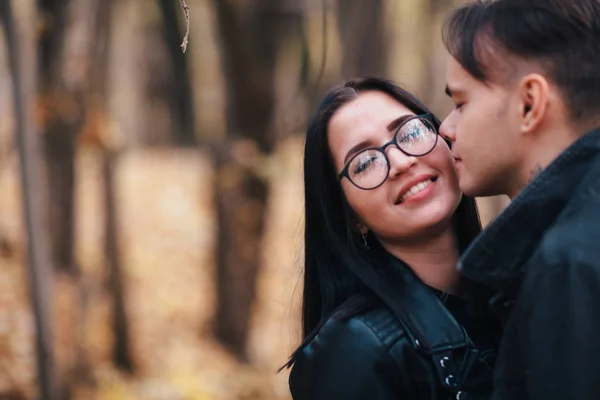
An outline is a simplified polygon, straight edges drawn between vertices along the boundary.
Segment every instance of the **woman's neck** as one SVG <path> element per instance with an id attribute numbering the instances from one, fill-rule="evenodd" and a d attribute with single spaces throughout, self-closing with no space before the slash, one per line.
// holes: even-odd
<path id="1" fill-rule="evenodd" d="M 453 228 L 449 227 L 437 235 L 430 237 L 419 242 L 386 244 L 382 243 L 383 247 L 391 254 L 405 262 L 422 281 L 429 286 L 444 292 L 456 295 L 458 290 L 461 276 L 457 268 L 457 264 L 459 257 L 459 250 L 455 234 Z"/>

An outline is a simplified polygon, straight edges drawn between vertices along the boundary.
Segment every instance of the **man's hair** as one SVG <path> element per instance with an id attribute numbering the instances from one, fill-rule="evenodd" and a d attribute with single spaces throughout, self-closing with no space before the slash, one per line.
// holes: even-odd
<path id="1" fill-rule="evenodd" d="M 485 83 L 501 78 L 507 78 L 515 59 L 536 62 L 550 81 L 557 85 L 564 98 L 574 122 L 582 122 L 599 117 L 595 114 L 600 113 L 600 0 L 479 0 L 456 9 L 447 16 L 443 28 L 443 41 L 450 54 L 475 78 Z"/>

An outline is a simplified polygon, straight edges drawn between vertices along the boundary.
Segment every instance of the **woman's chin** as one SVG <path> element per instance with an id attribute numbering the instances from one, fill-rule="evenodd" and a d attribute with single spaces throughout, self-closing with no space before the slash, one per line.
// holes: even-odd
<path id="1" fill-rule="evenodd" d="M 438 231 L 442 227 L 450 222 L 455 211 L 458 205 L 459 199 L 456 204 L 435 202 L 417 210 L 413 210 L 409 215 L 404 215 L 398 222 L 399 225 L 404 227 L 404 232 L 403 236 L 410 236 L 413 231 L 415 236 L 421 236 L 423 232 L 432 231 Z"/>

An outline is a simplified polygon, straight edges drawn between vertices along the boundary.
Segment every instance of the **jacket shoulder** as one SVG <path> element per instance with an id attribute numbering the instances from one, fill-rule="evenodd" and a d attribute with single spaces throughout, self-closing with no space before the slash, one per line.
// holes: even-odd
<path id="1" fill-rule="evenodd" d="M 380 306 L 366 313 L 353 317 L 355 318 L 363 323 L 365 327 L 371 331 L 379 340 L 382 345 L 388 350 L 395 346 L 400 339 L 406 337 L 406 332 L 396 317 L 394 317 L 390 310 L 383 306 Z"/>
<path id="2" fill-rule="evenodd" d="M 594 267 L 600 272 L 600 265 L 598 261 L 600 257 L 600 206 L 600 198 L 596 201 L 579 202 L 568 207 L 553 226 L 545 233 L 540 245 L 539 250 L 545 264 L 549 264 L 557 267 L 578 264 Z"/>
<path id="3" fill-rule="evenodd" d="M 405 331 L 387 308 L 379 306 L 371 310 L 348 318 L 341 318 L 337 312 L 324 324 L 316 335 L 297 356 L 290 375 L 290 389 L 294 399 L 329 399 L 333 398 L 358 399 L 373 397 L 384 399 L 394 399 L 400 393 L 398 371 L 389 350 L 406 338 Z"/>

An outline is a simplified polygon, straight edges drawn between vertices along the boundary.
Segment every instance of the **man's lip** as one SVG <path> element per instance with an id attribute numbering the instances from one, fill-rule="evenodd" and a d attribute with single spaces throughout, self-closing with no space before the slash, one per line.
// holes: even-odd
<path id="1" fill-rule="evenodd" d="M 402 202 L 402 198 L 408 191 L 411 188 L 415 185 L 421 182 L 423 182 L 430 179 L 434 181 L 437 179 L 437 175 L 430 174 L 428 175 L 421 175 L 414 178 L 408 181 L 402 186 L 396 199 L 395 204 L 399 204 Z"/>

